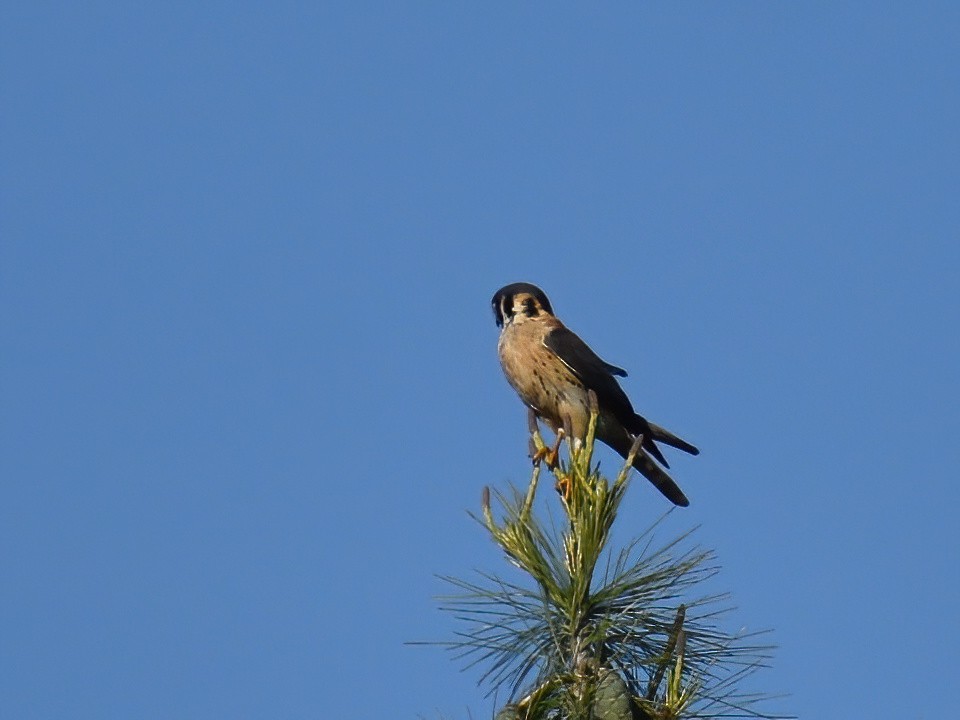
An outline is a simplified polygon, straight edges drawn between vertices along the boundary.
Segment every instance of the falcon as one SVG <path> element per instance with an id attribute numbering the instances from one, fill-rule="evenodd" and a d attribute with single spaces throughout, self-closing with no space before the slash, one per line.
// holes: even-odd
<path id="1" fill-rule="evenodd" d="M 617 377 L 626 377 L 626 371 L 601 359 L 588 345 L 557 318 L 545 293 L 534 285 L 522 282 L 504 286 L 493 295 L 492 304 L 497 326 L 501 328 L 498 346 L 499 359 L 506 378 L 525 404 L 556 433 L 566 427 L 576 441 L 582 442 L 586 435 L 590 414 L 588 392 L 595 391 L 599 411 L 595 437 L 627 459 L 636 436 L 643 435 L 642 445 L 632 465 L 666 497 L 677 506 L 689 506 L 688 499 L 664 469 L 670 467 L 656 443 L 663 443 L 693 455 L 700 454 L 697 448 L 635 412 Z"/>

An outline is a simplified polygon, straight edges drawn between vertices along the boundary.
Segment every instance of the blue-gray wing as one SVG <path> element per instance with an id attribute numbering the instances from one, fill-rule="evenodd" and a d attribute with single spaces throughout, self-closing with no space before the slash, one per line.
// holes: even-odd
<path id="1" fill-rule="evenodd" d="M 630 401 L 613 374 L 626 375 L 625 371 L 602 360 L 576 334 L 564 327 L 559 327 L 547 334 L 544 341 L 545 346 L 557 356 L 588 389 L 593 389 L 596 394 L 600 407 L 611 412 L 627 431 L 633 435 L 644 435 L 643 448 L 666 467 L 670 467 L 654 441 L 655 435 L 647 420 L 635 412 Z M 690 446 L 695 453 L 696 449 Z M 669 433 L 663 433 L 670 437 Z"/>
<path id="2" fill-rule="evenodd" d="M 612 412 L 624 425 L 631 425 L 635 414 L 629 400 L 613 375 L 626 376 L 626 371 L 604 361 L 581 339 L 575 333 L 564 327 L 560 327 L 549 332 L 544 339 L 544 345 L 560 359 L 588 389 L 593 389 L 597 395 L 599 404 Z"/>

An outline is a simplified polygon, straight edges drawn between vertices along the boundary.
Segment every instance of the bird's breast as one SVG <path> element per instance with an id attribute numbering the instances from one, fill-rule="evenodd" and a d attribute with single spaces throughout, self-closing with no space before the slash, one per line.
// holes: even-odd
<path id="1" fill-rule="evenodd" d="M 564 418 L 570 417 L 575 426 L 579 426 L 588 413 L 586 389 L 576 376 L 543 344 L 543 331 L 530 321 L 519 325 L 511 325 L 505 328 L 501 335 L 498 346 L 498 352 L 502 368 L 508 381 L 526 405 L 532 408 L 555 429 L 564 425 Z"/>

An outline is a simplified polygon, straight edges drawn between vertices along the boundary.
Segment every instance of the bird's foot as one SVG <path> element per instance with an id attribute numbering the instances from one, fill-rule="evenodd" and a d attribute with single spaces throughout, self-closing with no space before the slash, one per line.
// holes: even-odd
<path id="1" fill-rule="evenodd" d="M 552 447 L 542 446 L 533 453 L 532 457 L 534 464 L 545 461 L 549 469 L 553 470 L 558 466 L 559 458 L 559 451 L 564 435 L 562 428 L 557 434 L 556 440 Z"/>

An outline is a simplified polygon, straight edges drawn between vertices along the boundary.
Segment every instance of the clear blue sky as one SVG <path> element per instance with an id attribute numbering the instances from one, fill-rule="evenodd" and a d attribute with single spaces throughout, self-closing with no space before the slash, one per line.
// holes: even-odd
<path id="1" fill-rule="evenodd" d="M 700 458 L 669 457 L 692 506 L 670 515 L 666 536 L 699 524 L 698 541 L 717 550 L 724 570 L 717 583 L 735 595 L 732 627 L 773 628 L 780 650 L 758 686 L 793 694 L 778 709 L 813 718 L 943 718 L 955 714 L 960 641 L 959 423 L 960 419 L 960 5 L 953 3 L 616 3 L 602 5 L 490 3 L 17 3 L 0 10 L 0 419 L 0 716 L 7 718 L 339 718 L 488 717 L 491 704 L 445 652 L 403 642 L 451 637 L 451 620 L 436 611 L 437 575 L 506 567 L 466 510 L 477 510 L 482 486 L 527 480 L 525 412 L 500 375 L 489 296 L 504 283 L 527 279 L 544 287 L 561 317 L 610 361 L 631 371 L 624 384 L 640 411 L 702 447 Z M 667 507 L 661 497 L 638 481 L 624 505 L 621 532 L 641 531 Z"/>

